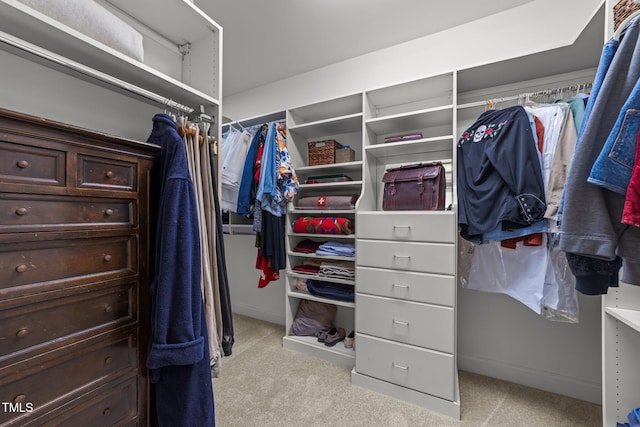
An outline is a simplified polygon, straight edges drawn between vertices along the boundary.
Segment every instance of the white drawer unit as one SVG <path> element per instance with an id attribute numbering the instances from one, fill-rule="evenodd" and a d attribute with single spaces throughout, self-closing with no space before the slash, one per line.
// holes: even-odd
<path id="1" fill-rule="evenodd" d="M 455 365 L 453 355 L 424 349 L 365 335 L 357 334 L 356 340 L 358 348 L 356 355 L 356 364 L 358 371 L 364 375 L 374 376 L 384 381 L 403 387 L 449 400 L 454 400 L 454 391 Z"/>
<path id="2" fill-rule="evenodd" d="M 460 409 L 456 355 L 456 269 L 457 221 L 454 190 L 455 168 L 455 151 L 453 111 L 450 94 L 454 91 L 455 75 L 448 73 L 372 90 L 364 93 L 363 191 L 356 207 L 356 358 L 351 383 L 460 419 Z M 381 180 L 387 169 L 418 162 L 442 162 L 446 171 L 446 206 L 451 206 L 453 210 L 423 211 L 383 211 L 384 185 Z M 384 142 L 385 138 L 396 134 L 419 133 L 422 138 L 414 141 Z"/>
<path id="3" fill-rule="evenodd" d="M 447 274 L 455 275 L 455 244 L 412 243 L 365 240 L 359 240 L 356 254 L 358 265 L 407 271 Z"/>
<path id="4" fill-rule="evenodd" d="M 415 212 L 372 212 L 358 213 L 357 218 L 358 227 L 356 231 L 358 239 L 373 239 L 397 241 L 412 241 L 453 243 L 456 238 L 456 218 L 453 212 L 449 211 Z"/>
<path id="5" fill-rule="evenodd" d="M 455 301 L 455 277 L 446 275 L 421 273 L 365 267 L 357 267 L 358 287 L 358 293 L 421 302 L 449 306 L 453 306 Z"/>
<path id="6" fill-rule="evenodd" d="M 453 308 L 365 295 L 358 295 L 358 309 L 356 313 L 356 322 L 358 326 L 358 331 L 364 333 L 400 342 L 440 351 L 452 353 L 454 349 L 453 333 L 454 329 L 454 312 Z"/>

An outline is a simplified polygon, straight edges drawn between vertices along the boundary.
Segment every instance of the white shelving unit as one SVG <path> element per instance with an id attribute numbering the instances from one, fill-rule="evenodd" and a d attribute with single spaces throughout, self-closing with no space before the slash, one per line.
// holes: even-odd
<path id="1" fill-rule="evenodd" d="M 602 304 L 603 382 L 603 426 L 612 426 L 619 422 L 627 422 L 627 415 L 631 410 L 640 406 L 640 364 L 638 356 L 640 349 L 640 287 L 621 283 L 618 288 L 609 288 L 608 294 L 603 296 Z"/>
<path id="2" fill-rule="evenodd" d="M 455 211 L 382 211 L 383 177 L 386 168 L 421 162 L 442 161 L 447 171 L 446 207 L 454 201 L 452 171 L 455 163 L 454 138 L 454 111 L 455 73 L 446 73 L 365 92 L 365 127 L 364 136 L 363 195 L 358 204 L 356 218 L 357 251 L 356 336 L 357 348 L 355 369 L 351 372 L 353 384 L 395 397 L 459 419 L 460 407 L 456 360 L 456 222 Z M 384 137 L 421 131 L 422 139 L 384 144 Z"/>
<path id="3" fill-rule="evenodd" d="M 313 217 L 340 216 L 355 221 L 355 209 L 325 210 L 296 209 L 296 202 L 300 197 L 330 195 L 360 195 L 362 187 L 362 94 L 356 94 L 287 110 L 287 143 L 300 184 L 299 193 L 294 202 L 288 206 L 287 247 L 288 269 L 286 275 L 286 330 L 289 332 L 301 300 L 305 299 L 333 304 L 337 306 L 337 313 L 334 322 L 334 326 L 344 328 L 347 334 L 354 329 L 355 303 L 317 297 L 303 291 L 297 290 L 294 285 L 296 278 L 323 280 L 322 277 L 292 271 L 293 266 L 301 264 L 308 258 L 316 259 L 355 262 L 355 258 L 340 256 L 318 256 L 314 254 L 297 253 L 292 250 L 301 240 L 355 242 L 355 234 L 347 235 L 334 235 L 303 233 L 293 233 L 291 223 L 297 218 L 309 216 Z M 283 339 L 284 347 L 315 356 L 350 369 L 355 364 L 355 350 L 344 347 L 341 342 L 331 348 L 318 342 L 316 337 L 295 336 L 287 334 Z M 355 161 L 315 166 L 308 166 L 308 142 L 333 139 L 344 145 L 350 146 L 355 152 Z M 352 181 L 318 184 L 304 184 L 306 178 L 312 176 L 342 174 L 350 177 Z M 356 280 L 325 278 L 332 282 L 355 286 Z"/>

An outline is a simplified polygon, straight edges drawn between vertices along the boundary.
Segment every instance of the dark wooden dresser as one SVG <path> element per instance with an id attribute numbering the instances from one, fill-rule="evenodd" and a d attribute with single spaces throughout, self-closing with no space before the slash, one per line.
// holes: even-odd
<path id="1" fill-rule="evenodd" d="M 157 146 L 115 137 L 5 110 L 0 110 L 0 426 L 62 425 L 67 426 L 148 425 L 148 380 L 145 366 L 148 334 L 149 243 L 149 173 Z"/>

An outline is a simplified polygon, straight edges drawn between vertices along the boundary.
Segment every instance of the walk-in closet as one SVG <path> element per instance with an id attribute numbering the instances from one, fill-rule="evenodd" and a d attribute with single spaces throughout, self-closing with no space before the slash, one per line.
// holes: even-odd
<path id="1" fill-rule="evenodd" d="M 128 1 L 120 0 L 0 0 L 0 426 L 379 426 L 640 426 L 640 257 L 639 64 L 640 0 L 501 0 L 482 5 L 470 0 L 444 4 L 409 0 L 397 2 L 234 2 L 191 0 Z"/>

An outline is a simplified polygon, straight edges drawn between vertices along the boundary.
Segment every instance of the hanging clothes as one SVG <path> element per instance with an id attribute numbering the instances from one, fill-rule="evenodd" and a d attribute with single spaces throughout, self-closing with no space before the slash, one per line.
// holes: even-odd
<path id="1" fill-rule="evenodd" d="M 597 71 L 593 89 L 586 108 L 583 126 L 580 132 L 564 192 L 561 225 L 560 248 L 566 252 L 570 267 L 577 280 L 576 287 L 580 292 L 591 295 L 606 294 L 609 286 L 618 286 L 618 273 L 623 263 L 622 280 L 628 283 L 640 285 L 640 230 L 621 223 L 625 196 L 615 191 L 615 187 L 621 186 L 620 178 L 627 176 L 629 161 L 635 154 L 639 116 L 635 110 L 640 109 L 640 21 L 636 17 L 625 30 L 620 41 L 612 39 L 605 44 Z M 626 190 L 628 183 L 622 186 Z"/>
<path id="2" fill-rule="evenodd" d="M 178 132 L 178 127 L 172 117 L 166 114 L 157 114 L 153 119 L 153 128 L 147 142 L 159 145 L 163 149 L 157 156 L 151 173 L 152 195 L 152 228 L 153 265 L 151 281 L 151 332 L 147 365 L 153 390 L 154 410 L 152 414 L 152 424 L 162 426 L 215 426 L 214 401 L 210 363 L 207 327 L 201 285 L 201 255 L 198 211 L 194 186 L 189 170 L 184 144 Z"/>

